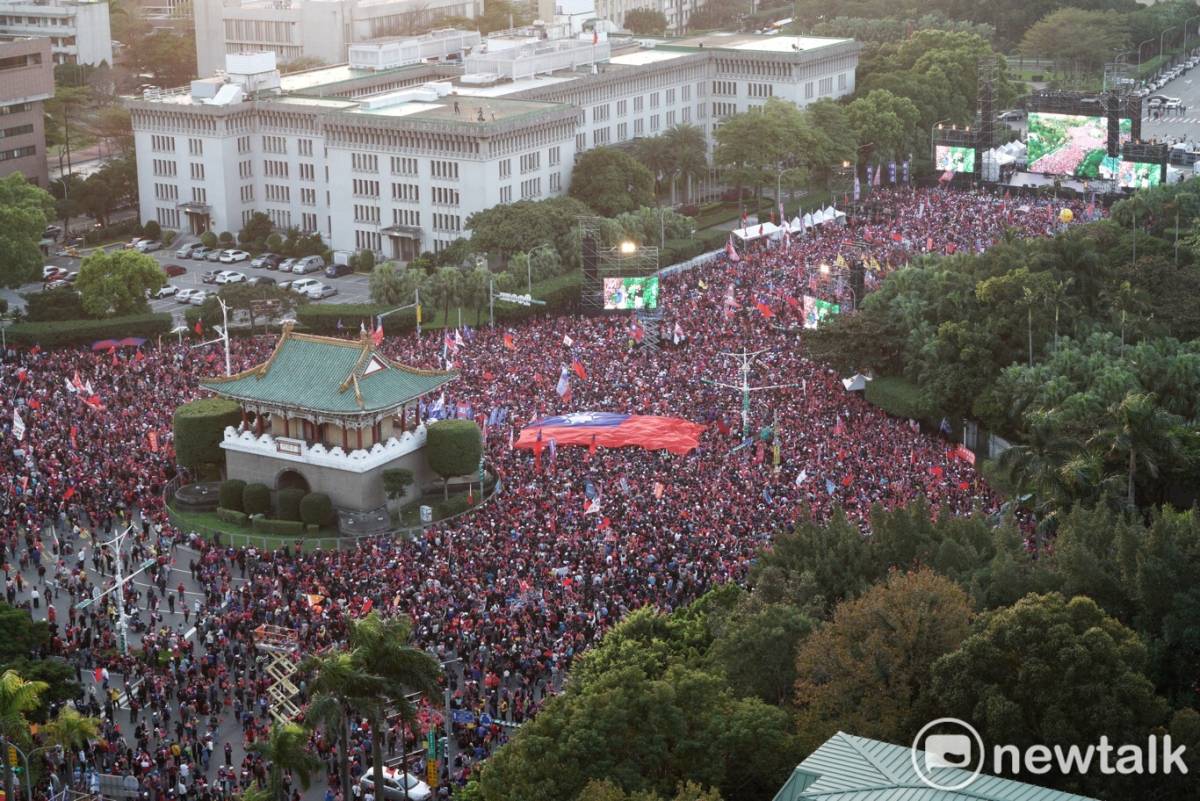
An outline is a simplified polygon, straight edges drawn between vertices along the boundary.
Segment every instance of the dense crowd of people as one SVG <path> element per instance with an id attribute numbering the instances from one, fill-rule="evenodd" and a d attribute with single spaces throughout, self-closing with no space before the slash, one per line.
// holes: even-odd
<path id="1" fill-rule="evenodd" d="M 980 252 L 1010 226 L 1026 237 L 1051 234 L 1064 207 L 1083 220 L 1092 210 L 1079 201 L 1019 200 L 936 189 L 877 192 L 864 219 L 759 243 L 663 278 L 661 337 L 656 347 L 628 316 L 539 318 L 505 329 L 465 331 L 461 347 L 448 348 L 440 332 L 387 337 L 382 350 L 408 365 L 435 366 L 447 357 L 463 375 L 448 388 L 445 408 L 468 406 L 487 423 L 486 459 L 502 480 L 499 492 L 472 513 L 408 539 L 371 538 L 339 551 L 231 548 L 173 528 L 163 509 L 162 489 L 175 476 L 170 429 L 175 406 L 198 396 L 198 378 L 220 371 L 216 354 L 167 338 L 135 351 L 7 350 L 0 366 L 4 428 L 0 466 L 0 535 L 8 601 L 52 625 L 51 652 L 71 660 L 89 690 L 77 705 L 104 720 L 100 738 L 75 761 L 73 780 L 86 789 L 99 772 L 136 775 L 151 800 L 225 798 L 265 772 L 262 760 L 244 749 L 268 732 L 267 675 L 254 631 L 264 623 L 294 632 L 302 654 L 344 640 L 350 612 L 369 600 L 380 613 L 410 616 L 416 643 L 444 659 L 452 708 L 475 713 L 474 722 L 454 724 L 455 745 L 443 784 L 462 785 L 479 762 L 558 687 L 573 659 L 628 611 L 646 604 L 669 610 L 724 582 L 743 580 L 756 553 L 801 518 L 828 519 L 838 508 L 867 531 L 872 504 L 894 507 L 924 496 L 935 511 L 997 510 L 998 500 L 950 442 L 879 411 L 842 386 L 841 377 L 804 356 L 804 295 L 852 306 L 856 301 L 845 265 L 865 260 L 867 292 L 886 272 L 919 253 Z M 666 415 L 708 424 L 697 449 L 685 456 L 631 449 L 560 448 L 538 460 L 509 443 L 520 428 L 545 415 L 584 410 Z M 121 656 L 112 597 L 77 611 L 76 604 L 113 575 L 118 558 L 129 574 L 149 559 L 155 564 L 124 590 L 141 656 Z M 750 384 L 782 386 L 753 396 L 751 438 L 743 436 L 740 395 L 705 381 L 740 382 L 730 352 L 769 350 L 755 362 Z M 339 787 L 332 743 L 318 735 L 313 743 L 329 768 L 328 801 L 362 797 L 358 785 Z M 235 370 L 264 361 L 275 343 L 271 336 L 234 340 Z M 370 724 L 353 721 L 352 777 L 370 769 Z M 387 732 L 389 754 L 410 750 L 421 735 Z M 564 366 L 578 361 L 588 377 L 571 374 L 569 402 L 556 389 Z M 133 531 L 120 549 L 108 543 L 130 523 Z"/>

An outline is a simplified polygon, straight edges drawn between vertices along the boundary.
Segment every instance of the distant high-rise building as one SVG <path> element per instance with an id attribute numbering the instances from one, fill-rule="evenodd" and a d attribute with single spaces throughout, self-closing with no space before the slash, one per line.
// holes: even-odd
<path id="1" fill-rule="evenodd" d="M 0 35 L 19 37 L 47 37 L 50 41 L 52 64 L 113 65 L 112 41 L 108 5 L 102 0 L 0 0 Z"/>
<path id="2" fill-rule="evenodd" d="M 44 188 L 48 183 L 45 142 L 43 101 L 54 95 L 53 65 L 50 40 L 46 38 L 18 38 L 0 37 L 0 178 L 15 172 Z"/>
<path id="3" fill-rule="evenodd" d="M 347 61 L 349 44 L 385 37 L 409 36 L 435 27 L 439 19 L 454 17 L 473 19 L 481 12 L 482 0 L 193 0 L 198 75 L 207 76 L 224 67 L 226 55 L 274 51 L 281 66 L 299 59 L 316 59 L 328 65 Z"/>

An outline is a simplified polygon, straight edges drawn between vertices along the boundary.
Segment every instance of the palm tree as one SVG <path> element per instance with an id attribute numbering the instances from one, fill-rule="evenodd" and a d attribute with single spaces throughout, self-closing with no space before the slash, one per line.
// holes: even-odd
<path id="1" fill-rule="evenodd" d="M 322 766 L 320 760 L 307 749 L 310 731 L 297 723 L 274 723 L 267 740 L 259 741 L 250 746 L 250 750 L 262 756 L 269 768 L 267 788 L 272 801 L 287 801 L 284 781 L 284 777 L 288 772 L 296 774 L 304 791 L 310 789 L 312 774 Z"/>
<path id="2" fill-rule="evenodd" d="M 1170 463 L 1177 458 L 1182 449 L 1179 420 L 1159 405 L 1154 395 L 1129 391 L 1121 401 L 1109 407 L 1107 424 L 1093 435 L 1088 444 L 1100 448 L 1111 455 L 1120 456 L 1127 463 L 1127 478 L 1126 501 L 1130 508 L 1136 508 L 1136 480 L 1139 469 L 1143 470 L 1153 478 L 1157 478 L 1163 466 Z"/>
<path id="3" fill-rule="evenodd" d="M 336 651 L 327 654 L 307 658 L 301 666 L 301 671 L 314 674 L 309 688 L 313 694 L 306 713 L 306 721 L 315 726 L 322 726 L 326 732 L 335 734 L 338 750 L 339 774 L 343 795 L 348 798 L 350 786 L 348 750 L 350 710 L 377 696 L 382 690 L 381 681 L 357 668 L 349 651 Z"/>
<path id="4" fill-rule="evenodd" d="M 1140 289 L 1133 287 L 1129 281 L 1122 281 L 1118 286 L 1103 293 L 1103 296 L 1119 321 L 1122 353 L 1124 353 L 1126 338 L 1126 325 L 1129 314 L 1136 314 L 1145 307 L 1145 293 Z"/>
<path id="5" fill-rule="evenodd" d="M 47 683 L 39 681 L 26 681 L 16 671 L 6 670 L 0 677 L 0 739 L 7 741 L 26 742 L 29 738 L 29 723 L 25 715 L 37 709 L 41 703 L 41 695 L 50 687 Z M 0 756 L 4 765 L 4 788 L 7 798 L 13 798 L 13 775 L 6 754 Z"/>
<path id="6" fill-rule="evenodd" d="M 395 710 L 405 728 L 416 721 L 416 707 L 411 699 L 414 694 L 433 700 L 438 690 L 437 679 L 441 672 L 440 664 L 429 654 L 408 644 L 411 633 L 409 621 L 401 616 L 384 620 L 373 612 L 354 623 L 349 636 L 354 665 L 367 674 L 379 678 L 383 685 L 382 692 L 363 706 L 362 711 L 371 719 L 373 784 L 377 801 L 384 801 L 382 755 L 383 729 L 387 719 L 389 706 Z M 406 799 L 409 795 L 406 775 L 402 782 Z M 402 736 L 401 751 L 407 748 Z"/>
<path id="7" fill-rule="evenodd" d="M 1060 424 L 1047 412 L 1036 412 L 1028 415 L 1026 422 L 1028 433 L 1022 444 L 1014 445 L 999 456 L 997 464 L 1003 475 L 1013 483 L 1018 495 L 1023 490 L 1035 494 L 1038 509 L 1048 509 L 1067 494 L 1061 471 L 1063 465 L 1073 457 L 1077 448 L 1069 438 L 1063 435 Z"/>
<path id="8" fill-rule="evenodd" d="M 97 718 L 81 715 L 73 706 L 62 706 L 55 718 L 46 725 L 43 730 L 49 743 L 59 746 L 64 752 L 67 781 L 73 774 L 74 752 L 99 736 L 100 722 Z"/>
<path id="9" fill-rule="evenodd" d="M 644 164 L 655 177 L 655 198 L 657 203 L 663 193 L 664 186 L 669 178 L 673 180 L 676 170 L 676 161 L 673 143 L 668 131 L 660 135 L 642 139 L 637 142 L 635 153 L 638 160 Z"/>
<path id="10" fill-rule="evenodd" d="M 663 136 L 669 140 L 674 156 L 674 177 L 682 181 L 684 193 L 683 200 L 686 204 L 690 197 L 689 188 L 693 181 L 698 182 L 707 176 L 709 168 L 706 139 L 703 132 L 699 127 L 688 124 L 680 124 L 669 129 Z"/>

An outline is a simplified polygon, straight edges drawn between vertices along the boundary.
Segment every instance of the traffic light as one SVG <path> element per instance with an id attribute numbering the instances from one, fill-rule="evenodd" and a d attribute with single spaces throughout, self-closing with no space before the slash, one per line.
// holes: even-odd
<path id="1" fill-rule="evenodd" d="M 7 755 L 8 765 L 13 768 L 17 768 L 19 764 L 17 748 L 10 744 L 8 747 L 8 751 Z"/>

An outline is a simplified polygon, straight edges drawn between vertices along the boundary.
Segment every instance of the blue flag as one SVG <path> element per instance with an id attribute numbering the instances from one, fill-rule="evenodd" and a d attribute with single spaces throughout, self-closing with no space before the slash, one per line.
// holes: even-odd
<path id="1" fill-rule="evenodd" d="M 827 479 L 825 481 L 825 486 L 827 493 L 831 495 L 835 493 L 836 489 L 834 484 L 831 480 Z"/>

